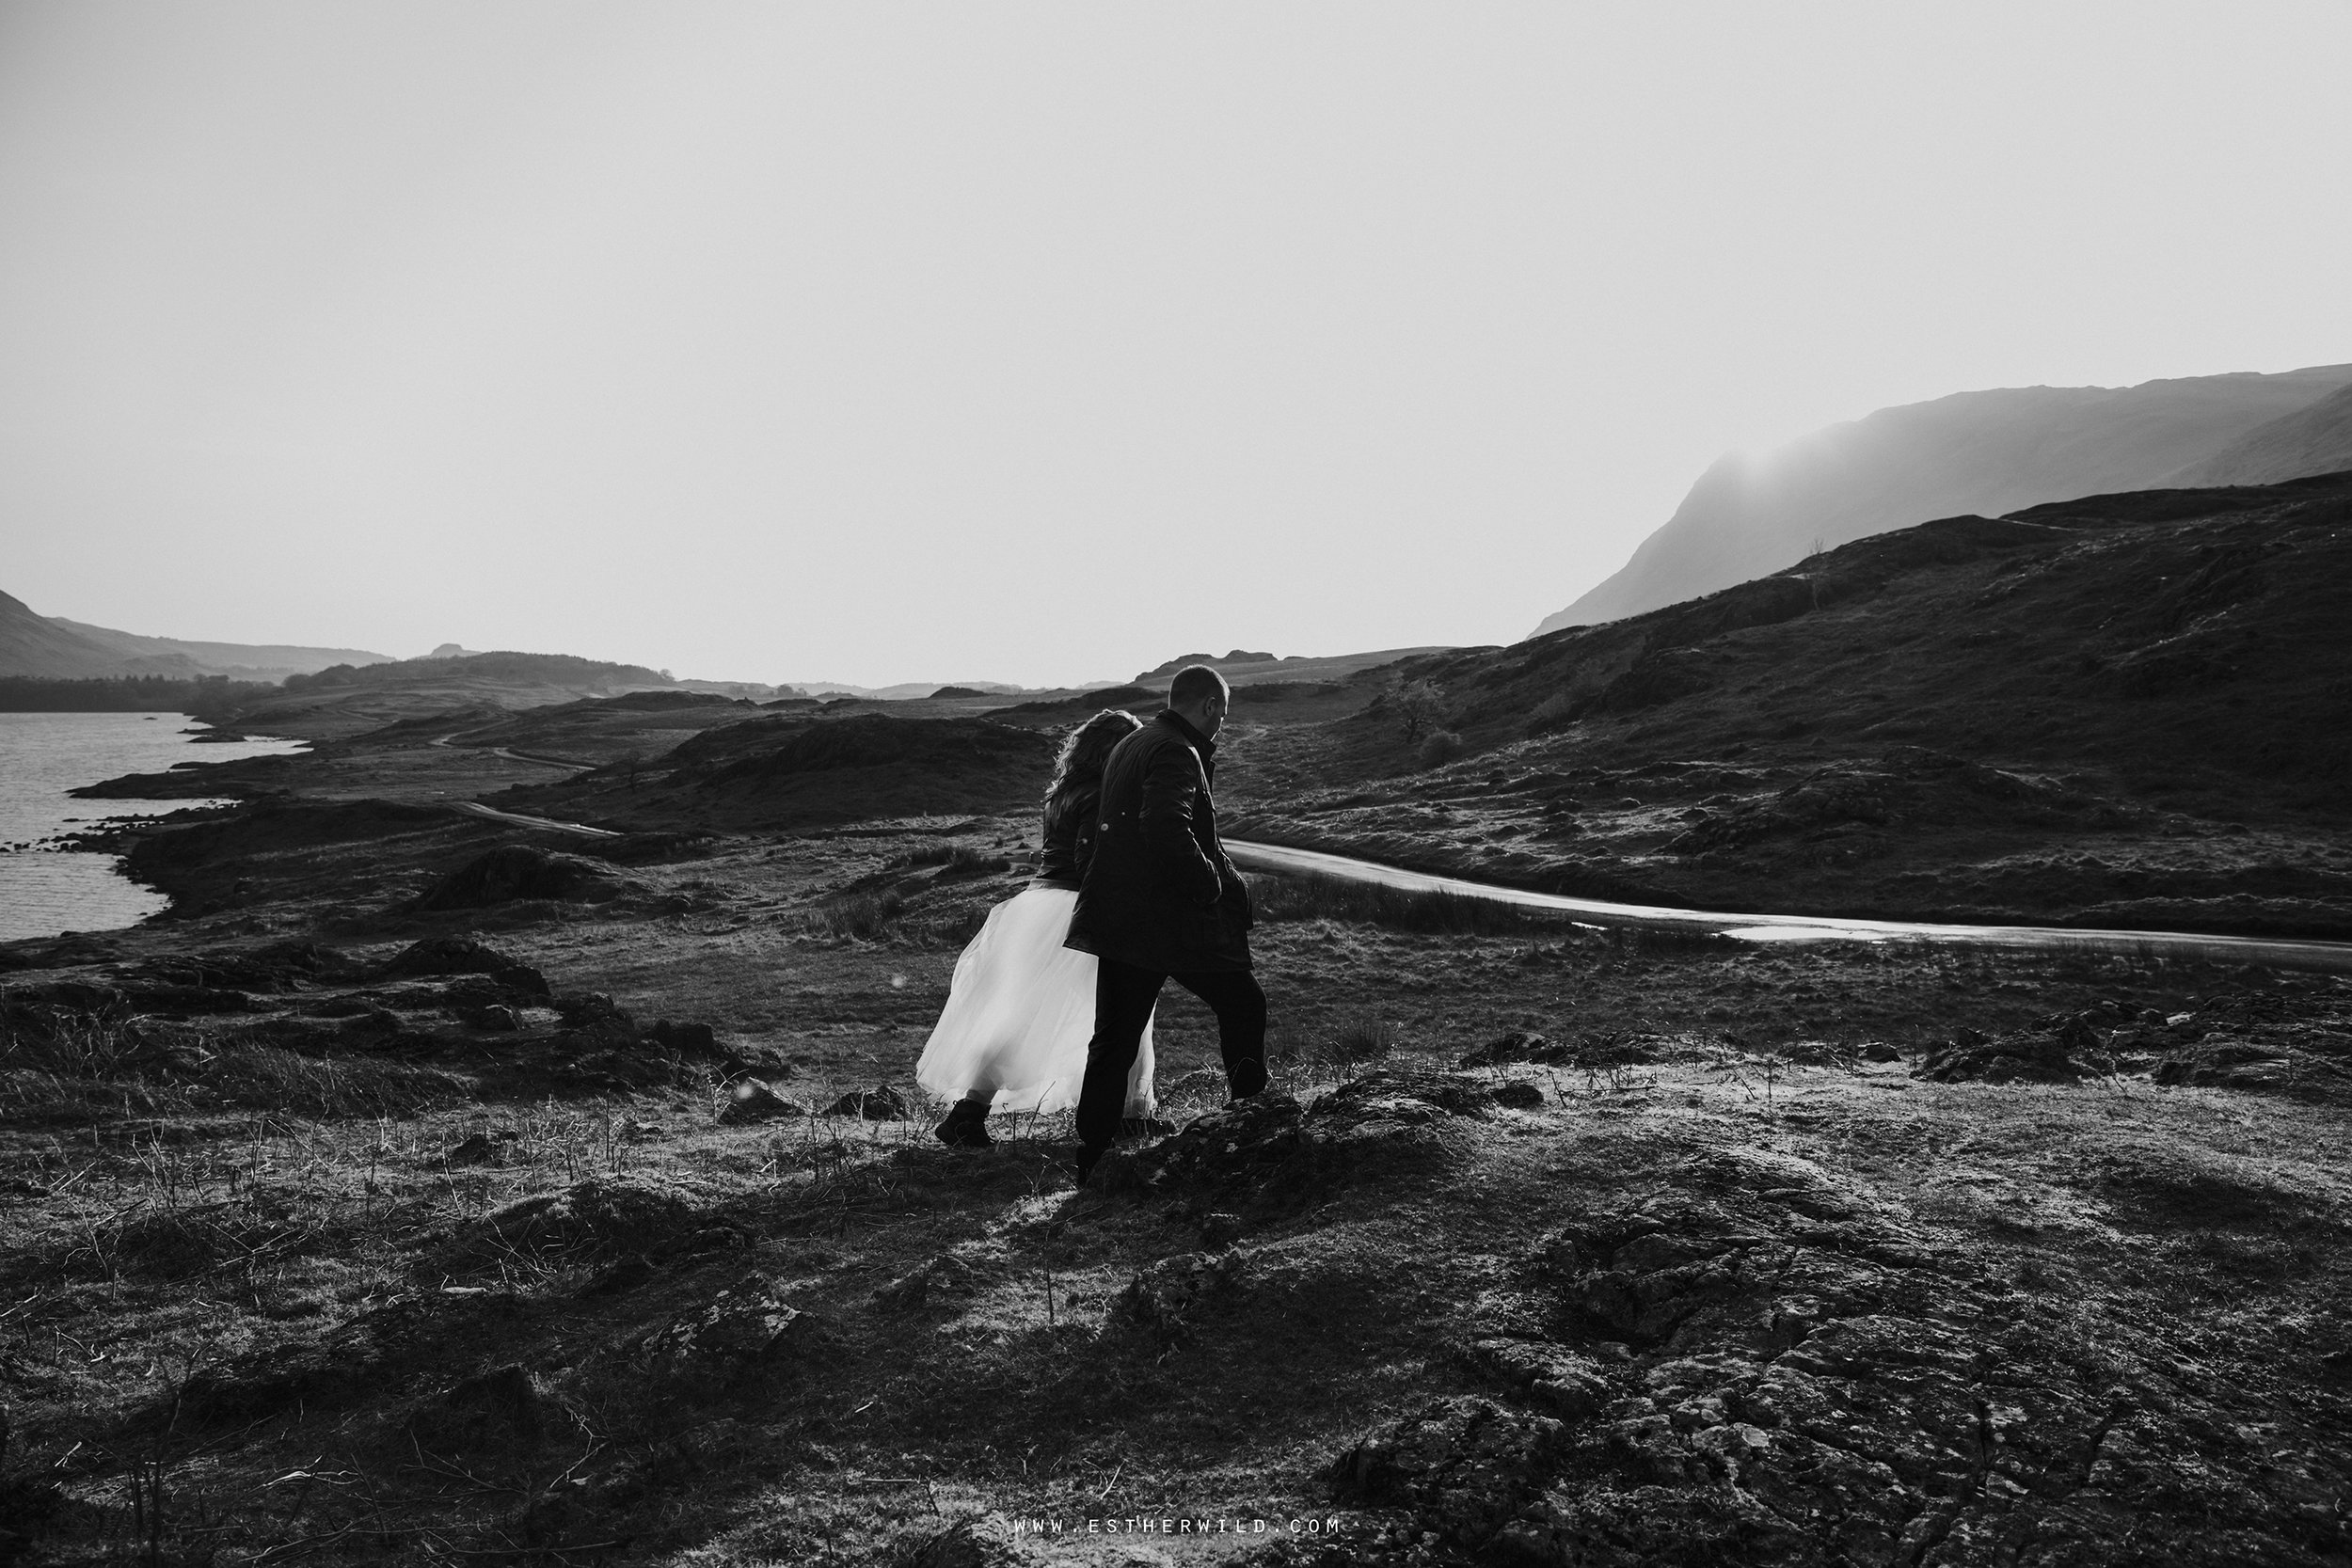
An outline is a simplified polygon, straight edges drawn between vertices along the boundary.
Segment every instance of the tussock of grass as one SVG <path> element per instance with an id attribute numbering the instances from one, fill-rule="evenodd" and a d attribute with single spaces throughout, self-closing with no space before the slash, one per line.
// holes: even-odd
<path id="1" fill-rule="evenodd" d="M 931 844 L 919 845 L 894 863 L 892 868 L 911 869 L 933 866 L 944 867 L 946 875 L 985 875 L 1005 869 L 1008 863 L 1003 857 L 989 853 L 972 845 L 948 840 Z"/>
<path id="2" fill-rule="evenodd" d="M 203 1275 L 229 1264 L 247 1271 L 348 1247 L 353 1240 L 346 1228 L 290 1215 L 271 1217 L 259 1206 L 239 1201 L 139 1211 L 89 1228 L 63 1260 L 66 1274 L 80 1277 L 111 1277 L 121 1272 L 159 1278 L 183 1278 Z"/>
<path id="3" fill-rule="evenodd" d="M 1375 1012 L 1360 1011 L 1345 1015 L 1336 1021 L 1328 1036 L 1328 1052 L 1333 1062 L 1347 1067 L 1357 1067 L 1387 1059 L 1396 1049 L 1400 1041 L 1396 1027 Z"/>
<path id="4" fill-rule="evenodd" d="M 893 891 L 850 893 L 828 898 L 800 915 L 801 928 L 814 935 L 872 942 L 887 935 L 905 911 L 905 900 Z"/>
<path id="5" fill-rule="evenodd" d="M 1613 927 L 1606 928 L 1606 939 L 1613 953 L 1622 958 L 1708 954 L 1730 954 L 1753 952 L 1753 945 L 1719 931 L 1683 927 Z"/>
<path id="6" fill-rule="evenodd" d="M 425 1108 L 455 1102 L 468 1095 L 469 1086 L 453 1073 L 419 1065 L 352 1057 L 316 1059 L 268 1044 L 239 1044 L 222 1048 L 205 1070 L 204 1085 L 225 1103 L 325 1119 L 412 1114 Z"/>
<path id="7" fill-rule="evenodd" d="M 17 1030 L 0 1036 L 6 1069 L 0 1071 L 0 1112 L 38 1122 L 241 1106 L 324 1119 L 405 1115 L 462 1099 L 470 1091 L 463 1080 L 447 1071 L 417 1064 L 348 1056 L 319 1058 L 225 1033 L 146 1029 L 92 1016 L 63 1020 L 51 1031 Z"/>

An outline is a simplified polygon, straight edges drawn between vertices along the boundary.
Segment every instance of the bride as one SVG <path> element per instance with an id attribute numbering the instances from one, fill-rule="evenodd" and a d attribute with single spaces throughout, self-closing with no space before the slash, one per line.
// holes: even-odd
<path id="1" fill-rule="evenodd" d="M 917 1065 L 916 1081 L 928 1093 L 958 1101 L 933 1132 L 943 1143 L 969 1148 L 990 1144 L 984 1119 L 993 1110 L 1050 1112 L 1073 1107 L 1079 1099 L 1094 1022 L 1097 958 L 1062 946 L 1083 875 L 1093 851 L 1104 762 L 1120 740 L 1142 727 L 1141 721 L 1122 710 L 1104 709 L 1076 727 L 1064 741 L 1044 802 L 1041 855 L 1029 887 L 990 911 L 983 928 L 958 958 L 948 998 Z M 1126 1117 L 1148 1118 L 1154 1108 L 1152 1040 L 1149 1022 L 1126 1086 Z"/>

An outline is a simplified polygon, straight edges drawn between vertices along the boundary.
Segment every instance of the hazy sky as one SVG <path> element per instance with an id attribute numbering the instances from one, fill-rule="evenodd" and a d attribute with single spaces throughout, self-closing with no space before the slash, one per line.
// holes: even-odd
<path id="1" fill-rule="evenodd" d="M 42 611 L 156 635 L 423 651 L 440 641 L 625 658 L 703 677 L 1062 681 L 1124 675 L 1186 650 L 1314 653 L 1516 639 L 1618 566 L 1714 456 L 1889 404 L 1993 385 L 2091 384 L 2352 360 L 2352 4 L 842 4 L 0 0 L 0 585 Z"/>

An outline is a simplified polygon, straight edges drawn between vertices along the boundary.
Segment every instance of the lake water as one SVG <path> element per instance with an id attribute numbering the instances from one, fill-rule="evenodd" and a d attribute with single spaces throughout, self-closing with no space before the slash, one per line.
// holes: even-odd
<path id="1" fill-rule="evenodd" d="M 167 897 L 119 874 L 119 856 L 56 851 L 54 842 L 62 834 L 88 830 L 103 819 L 161 815 L 209 800 L 150 801 L 75 799 L 68 791 L 128 773 L 166 771 L 182 761 L 218 762 L 300 751 L 305 742 L 277 739 L 199 745 L 183 732 L 193 721 L 175 713 L 0 713 L 0 941 L 118 928 L 134 924 L 167 907 Z"/>

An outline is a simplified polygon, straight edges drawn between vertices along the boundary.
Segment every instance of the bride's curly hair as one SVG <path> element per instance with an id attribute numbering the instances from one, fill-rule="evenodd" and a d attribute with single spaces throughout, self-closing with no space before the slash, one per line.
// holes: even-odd
<path id="1" fill-rule="evenodd" d="M 1044 795 L 1049 801 L 1066 790 L 1100 780 L 1107 756 L 1120 740 L 1144 726 L 1140 719 L 1121 709 L 1104 709 L 1073 729 L 1065 738 L 1057 758 L 1053 779 Z"/>

